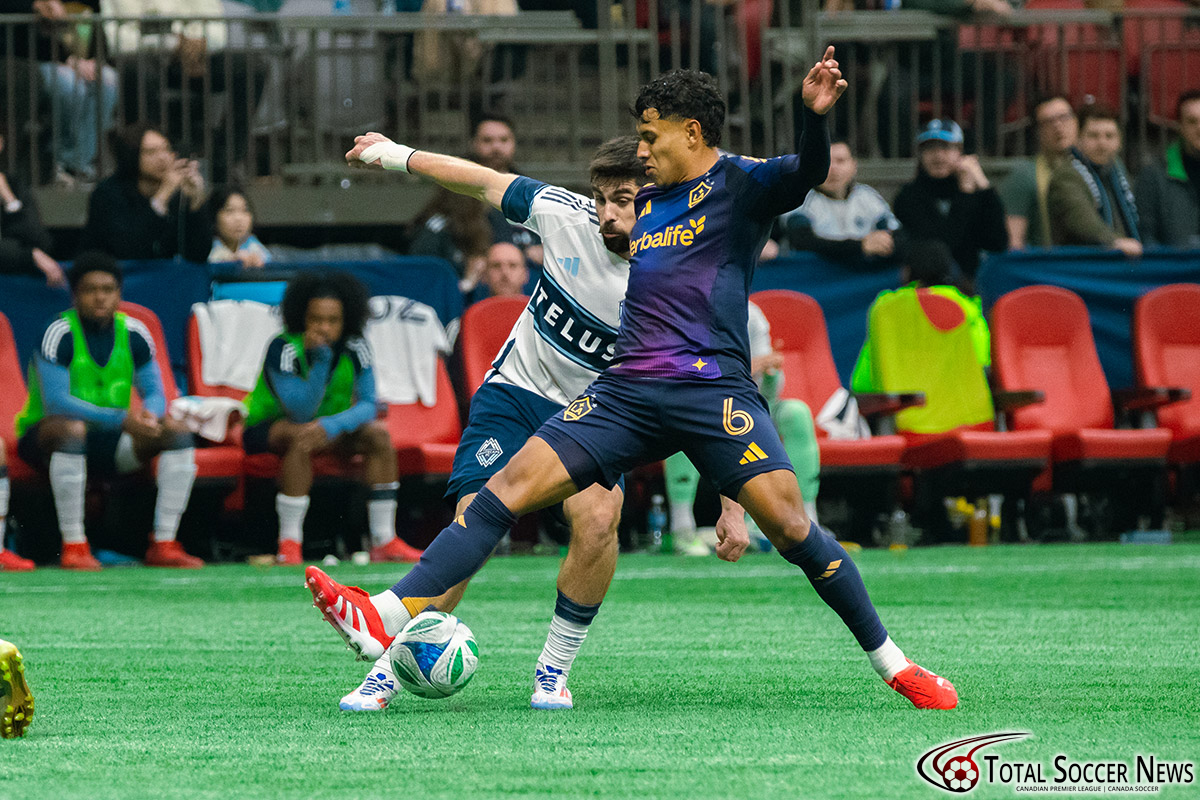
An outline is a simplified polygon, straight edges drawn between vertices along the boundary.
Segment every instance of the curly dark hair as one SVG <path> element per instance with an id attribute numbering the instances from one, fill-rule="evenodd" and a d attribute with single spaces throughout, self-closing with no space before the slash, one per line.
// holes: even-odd
<path id="1" fill-rule="evenodd" d="M 294 335 L 301 334 L 305 331 L 308 306 L 313 299 L 332 298 L 341 302 L 343 311 L 343 328 L 341 340 L 362 336 L 369 314 L 369 292 L 363 283 L 351 275 L 343 272 L 333 271 L 323 273 L 310 271 L 298 274 L 288 283 L 281 304 L 281 310 L 286 331 Z"/>
<path id="2" fill-rule="evenodd" d="M 646 181 L 645 164 L 637 156 L 639 140 L 636 135 L 627 135 L 611 139 L 600 145 L 593 156 L 589 166 L 590 182 L 593 187 L 635 181 L 640 185 Z"/>
<path id="3" fill-rule="evenodd" d="M 655 108 L 661 118 L 683 120 L 696 119 L 700 124 L 705 144 L 711 147 L 719 146 L 726 113 L 726 105 L 713 76 L 696 70 L 675 69 L 642 86 L 629 112 L 640 122 L 646 109 Z"/>

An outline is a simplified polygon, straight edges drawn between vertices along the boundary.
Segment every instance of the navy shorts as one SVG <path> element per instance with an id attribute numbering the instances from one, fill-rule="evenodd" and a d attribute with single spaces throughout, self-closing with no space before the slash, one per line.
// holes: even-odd
<path id="1" fill-rule="evenodd" d="M 611 488 L 621 474 L 637 466 L 662 459 L 683 450 L 697 469 L 725 495 L 735 499 L 743 485 L 755 476 L 780 469 L 793 470 L 765 403 L 751 379 L 731 376 L 705 381 L 622 376 L 611 371 L 603 373 L 566 409 L 548 420 L 536 433 L 556 451 L 578 489 L 596 482 Z"/>
<path id="2" fill-rule="evenodd" d="M 478 492 L 492 475 L 498 472 L 549 417 L 562 415 L 563 406 L 527 390 L 496 382 L 486 382 L 478 389 L 471 399 L 468 422 L 455 455 L 446 496 L 457 501 L 466 495 Z M 623 483 L 622 477 L 614 485 Z"/>
<path id="3" fill-rule="evenodd" d="M 116 450 L 122 431 L 118 429 L 98 429 L 88 425 L 85 446 L 87 471 L 91 475 L 114 475 L 118 472 L 115 461 Z M 40 447 L 37 440 L 40 421 L 28 428 L 18 441 L 17 452 L 21 459 L 31 466 L 43 471 L 48 470 L 51 454 Z"/>

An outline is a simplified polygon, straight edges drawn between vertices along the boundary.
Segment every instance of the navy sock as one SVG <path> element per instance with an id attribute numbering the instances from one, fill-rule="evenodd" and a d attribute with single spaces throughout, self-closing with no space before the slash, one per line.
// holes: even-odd
<path id="1" fill-rule="evenodd" d="M 408 597 L 431 598 L 439 596 L 452 587 L 469 578 L 484 564 L 498 542 L 516 521 L 515 515 L 485 486 L 478 493 L 462 515 L 441 532 L 424 552 L 419 561 L 391 590 L 401 599 Z"/>
<path id="2" fill-rule="evenodd" d="M 600 604 L 588 605 L 578 603 L 569 598 L 559 589 L 557 596 L 555 611 L 555 615 L 573 623 L 581 625 L 590 625 L 600 608 Z"/>
<path id="3" fill-rule="evenodd" d="M 802 569 L 823 601 L 839 615 L 865 651 L 875 650 L 887 640 L 887 633 L 871 602 L 860 574 L 844 548 L 834 538 L 815 523 L 811 523 L 810 530 L 805 540 L 781 553 L 784 558 Z"/>

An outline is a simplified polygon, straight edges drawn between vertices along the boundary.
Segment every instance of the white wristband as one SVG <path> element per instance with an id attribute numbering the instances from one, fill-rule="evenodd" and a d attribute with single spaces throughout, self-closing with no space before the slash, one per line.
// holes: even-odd
<path id="1" fill-rule="evenodd" d="M 406 172 L 408 162 L 415 149 L 402 144 L 387 141 L 372 144 L 361 153 L 359 157 L 360 161 L 369 164 L 378 160 L 385 169 Z"/>

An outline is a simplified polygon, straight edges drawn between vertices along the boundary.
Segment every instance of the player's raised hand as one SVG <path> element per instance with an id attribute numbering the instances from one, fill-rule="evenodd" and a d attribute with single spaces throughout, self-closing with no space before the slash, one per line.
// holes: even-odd
<path id="1" fill-rule="evenodd" d="M 830 110 L 849 85 L 843 77 L 838 64 L 834 57 L 835 50 L 833 46 L 828 46 L 822 59 L 815 64 L 803 81 L 802 92 L 804 103 L 815 112 L 823 115 Z"/>

